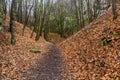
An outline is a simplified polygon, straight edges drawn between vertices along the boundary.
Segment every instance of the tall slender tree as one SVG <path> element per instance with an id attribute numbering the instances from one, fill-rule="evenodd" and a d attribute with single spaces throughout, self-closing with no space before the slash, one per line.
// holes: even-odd
<path id="1" fill-rule="evenodd" d="M 39 16 L 39 23 L 37 27 L 37 31 L 36 38 L 35 40 L 38 41 L 40 37 L 41 35 L 42 37 L 42 32 L 44 24 L 45 14 L 44 1 L 45 0 L 41 0 L 40 3 L 39 14 L 38 18 Z"/>
<path id="2" fill-rule="evenodd" d="M 10 20 L 10 26 L 11 38 L 11 44 L 14 45 L 15 45 L 16 40 L 15 39 L 15 28 L 14 30 L 15 26 L 14 23 L 16 14 L 15 10 L 16 12 L 16 0 L 12 0 L 11 5 Z"/>
<path id="3" fill-rule="evenodd" d="M 24 32 L 27 25 L 28 25 L 28 21 L 33 7 L 33 3 L 32 5 L 31 2 L 26 1 L 28 0 L 25 0 L 25 13 L 24 24 L 22 34 L 22 36 L 24 36 Z M 28 5 L 28 3 L 29 3 L 29 4 Z"/>
<path id="4" fill-rule="evenodd" d="M 117 17 L 116 6 L 116 0 L 112 0 L 111 3 L 112 1 L 112 9 L 113 15 L 113 19 L 114 21 Z"/>

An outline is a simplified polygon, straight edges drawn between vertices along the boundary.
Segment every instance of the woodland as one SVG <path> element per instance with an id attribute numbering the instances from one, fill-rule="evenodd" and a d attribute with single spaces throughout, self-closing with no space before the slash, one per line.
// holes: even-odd
<path id="1" fill-rule="evenodd" d="M 120 0 L 0 0 L 0 80 L 120 80 Z"/>

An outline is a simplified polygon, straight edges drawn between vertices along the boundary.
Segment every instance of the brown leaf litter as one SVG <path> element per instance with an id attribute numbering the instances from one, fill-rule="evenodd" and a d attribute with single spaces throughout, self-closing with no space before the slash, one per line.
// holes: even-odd
<path id="1" fill-rule="evenodd" d="M 47 42 L 42 38 L 40 38 L 40 40 L 36 42 L 34 38 L 30 38 L 31 31 L 30 29 L 26 27 L 24 36 L 22 36 L 22 29 L 23 25 L 17 22 L 15 22 L 16 28 L 16 41 L 17 41 L 15 46 L 10 45 L 10 33 L 8 32 L 1 32 L 0 35 L 0 71 L 1 73 L 0 78 L 3 80 L 120 80 L 120 33 L 119 35 L 120 29 L 120 16 L 114 21 L 112 21 L 112 12 L 110 8 L 109 10 L 97 19 L 84 28 L 74 35 L 66 40 L 57 45 L 59 46 L 58 47 L 48 42 Z M 36 48 L 38 49 L 42 52 L 37 54 L 30 51 L 31 48 Z M 103 39 L 106 39 L 106 41 L 110 41 L 104 47 L 103 43 Z M 8 26 L 9 20 L 8 18 L 6 21 L 6 26 Z M 117 11 L 119 14 L 120 12 L 119 7 Z M 35 38 L 35 33 L 34 36 Z"/>

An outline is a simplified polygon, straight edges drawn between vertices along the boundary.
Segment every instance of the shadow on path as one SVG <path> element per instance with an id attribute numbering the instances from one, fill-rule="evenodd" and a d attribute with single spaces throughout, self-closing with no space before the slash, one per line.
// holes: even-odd
<path id="1" fill-rule="evenodd" d="M 37 60 L 37 66 L 36 66 L 32 68 L 27 72 L 30 72 L 26 74 L 28 75 L 25 77 L 28 77 L 23 80 L 60 80 L 64 78 L 65 80 L 65 77 L 64 77 L 66 73 L 66 70 L 65 63 L 62 59 L 61 57 L 61 53 L 58 48 L 54 45 L 50 46 L 49 50 L 44 54 L 46 55 L 43 55 L 42 59 Z"/>

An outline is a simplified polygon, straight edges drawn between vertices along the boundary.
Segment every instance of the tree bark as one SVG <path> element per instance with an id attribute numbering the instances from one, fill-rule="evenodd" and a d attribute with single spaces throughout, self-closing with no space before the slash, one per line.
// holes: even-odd
<path id="1" fill-rule="evenodd" d="M 112 0 L 112 9 L 113 15 L 113 19 L 114 21 L 117 17 L 116 6 L 116 0 Z"/>
<path id="2" fill-rule="evenodd" d="M 16 7 L 16 0 L 12 0 L 11 7 L 10 20 L 10 26 L 11 38 L 11 44 L 14 45 L 15 45 L 16 40 L 15 39 L 15 28 L 14 30 L 15 26 L 14 23 L 15 19 L 16 11 L 15 13 Z"/>

